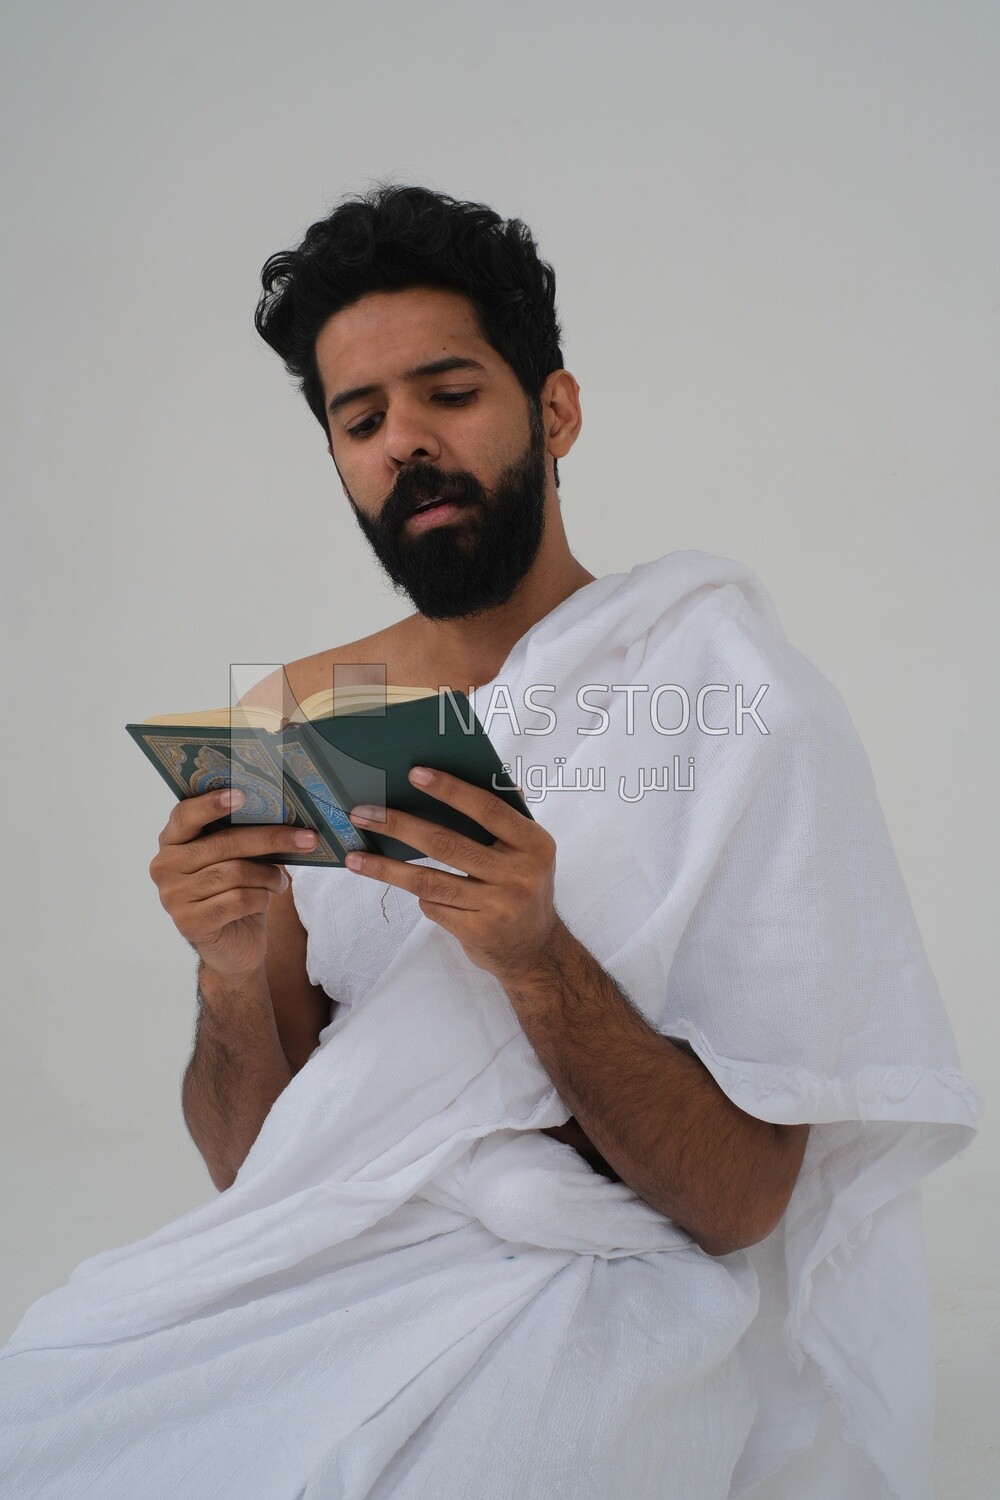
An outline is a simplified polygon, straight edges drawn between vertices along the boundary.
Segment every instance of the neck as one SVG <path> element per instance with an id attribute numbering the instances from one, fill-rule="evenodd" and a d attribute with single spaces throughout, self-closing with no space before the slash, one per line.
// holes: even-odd
<path id="1" fill-rule="evenodd" d="M 565 545 L 549 557 L 543 544 L 534 564 L 511 597 L 502 605 L 456 620 L 430 620 L 420 614 L 410 617 L 418 650 L 423 659 L 433 664 L 444 685 L 465 691 L 494 679 L 516 642 L 539 620 L 595 577 L 578 562 Z"/>

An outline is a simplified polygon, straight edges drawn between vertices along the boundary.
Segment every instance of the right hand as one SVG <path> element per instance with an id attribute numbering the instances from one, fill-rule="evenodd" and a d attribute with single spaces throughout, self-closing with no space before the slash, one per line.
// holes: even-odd
<path id="1" fill-rule="evenodd" d="M 294 837 L 304 831 L 287 824 L 238 824 L 204 835 L 204 826 L 229 813 L 220 792 L 215 791 L 178 801 L 159 836 L 159 849 L 148 867 L 163 904 L 181 935 L 190 943 L 207 967 L 228 981 L 243 981 L 262 971 L 265 959 L 267 912 L 271 896 L 286 889 L 290 878 L 280 866 L 250 860 L 251 855 L 303 852 Z"/>

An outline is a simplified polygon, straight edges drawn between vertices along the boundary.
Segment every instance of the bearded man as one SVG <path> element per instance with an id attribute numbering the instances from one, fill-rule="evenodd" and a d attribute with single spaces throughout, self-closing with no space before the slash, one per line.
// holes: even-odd
<path id="1" fill-rule="evenodd" d="M 580 386 L 563 364 L 553 277 L 523 223 L 419 187 L 384 186 L 337 209 L 264 267 L 256 327 L 301 384 L 362 533 L 413 612 L 380 632 L 290 663 L 246 696 L 288 707 L 351 673 L 393 684 L 468 692 L 500 753 L 513 760 L 526 732 L 560 770 L 527 818 L 498 797 L 431 766 L 412 768 L 414 784 L 480 823 L 494 839 L 485 846 L 394 808 L 353 808 L 352 818 L 423 851 L 413 862 L 357 853 L 336 869 L 308 865 L 315 838 L 281 824 L 205 830 L 233 801 L 212 792 L 176 805 L 149 868 L 166 910 L 199 957 L 199 1027 L 183 1090 L 184 1115 L 220 1196 L 140 1242 L 85 1260 L 65 1287 L 34 1304 L 0 1358 L 6 1403 L 0 1463 L 8 1494 L 286 1500 L 557 1500 L 810 1500 L 929 1496 L 932 1369 L 918 1183 L 972 1139 L 980 1105 L 958 1062 L 861 746 L 839 694 L 788 642 L 761 580 L 736 561 L 688 550 L 599 577 L 572 555 L 562 520 L 558 468 L 581 431 Z M 495 697 L 523 706 L 539 687 L 550 693 L 547 725 L 494 722 Z"/>

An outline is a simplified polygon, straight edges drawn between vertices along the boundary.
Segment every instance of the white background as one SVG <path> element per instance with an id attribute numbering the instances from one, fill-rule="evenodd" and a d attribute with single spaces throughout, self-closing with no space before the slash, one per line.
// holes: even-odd
<path id="1" fill-rule="evenodd" d="M 147 869 L 172 799 L 122 728 L 150 714 L 227 703 L 229 662 L 281 662 L 357 637 L 410 611 L 380 578 L 343 495 L 317 423 L 251 322 L 261 264 L 340 200 L 384 178 L 419 183 L 524 219 L 556 271 L 565 363 L 582 384 L 583 435 L 560 467 L 563 514 L 574 553 L 596 575 L 690 546 L 733 556 L 760 573 L 792 640 L 843 692 L 869 753 L 904 875 L 971 1076 L 989 1095 L 999 1038 L 993 977 L 998 878 L 994 758 L 998 459 L 1000 12 L 990 3 L 683 4 L 511 3 L 166 5 L 37 3 L 5 6 L 1 97 L 7 147 L 2 315 L 6 671 L 2 1200 L 6 1209 L 0 1338 L 85 1256 L 146 1234 L 215 1194 L 180 1114 L 180 1083 L 192 1040 L 195 960 L 160 905 Z M 990 1113 L 978 1143 L 929 1182 L 925 1197 L 939 1329 L 938 1482 L 946 1500 L 986 1496 L 997 1473 L 992 1406 L 1000 1370 L 997 1279 L 997 1122 Z"/>

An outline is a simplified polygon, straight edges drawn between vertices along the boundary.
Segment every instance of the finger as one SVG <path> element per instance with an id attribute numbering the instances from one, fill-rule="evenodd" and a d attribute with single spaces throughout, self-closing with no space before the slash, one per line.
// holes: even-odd
<path id="1" fill-rule="evenodd" d="M 242 803 L 242 794 L 231 789 L 213 791 L 182 799 L 176 803 L 160 836 L 161 845 L 184 843 L 198 836 L 207 824 L 228 814 Z"/>
<path id="2" fill-rule="evenodd" d="M 212 864 L 194 872 L 177 870 L 176 866 L 156 871 L 154 875 L 161 905 L 176 919 L 179 911 L 199 912 L 206 903 L 236 890 L 255 891 L 267 902 L 272 895 L 278 895 L 288 888 L 289 879 L 282 866 L 275 864 L 236 860 Z"/>
<path id="3" fill-rule="evenodd" d="M 161 836 L 160 845 L 149 866 L 150 876 L 159 886 L 178 875 L 185 876 L 229 860 L 265 856 L 280 862 L 296 852 L 300 854 L 316 847 L 316 835 L 311 831 L 285 824 L 272 825 L 234 825 L 210 834 L 203 833 L 185 842 L 169 843 Z"/>
<path id="4" fill-rule="evenodd" d="M 516 847 L 524 847 L 531 839 L 533 829 L 540 826 L 512 807 L 496 794 L 474 785 L 449 773 L 424 767 L 413 767 L 409 774 L 410 781 L 429 795 L 447 803 L 466 815 L 504 843 Z"/>
<path id="5" fill-rule="evenodd" d="M 206 866 L 185 876 L 188 900 L 196 901 L 206 899 L 232 889 L 242 888 L 263 889 L 279 895 L 289 885 L 289 878 L 282 866 L 243 859 L 231 859 Z"/>
<path id="6" fill-rule="evenodd" d="M 359 806 L 351 810 L 349 817 L 358 827 L 367 828 L 407 844 L 441 863 L 480 879 L 495 877 L 499 870 L 499 858 L 491 846 L 482 844 L 451 829 L 445 828 L 422 817 L 391 808 L 376 808 Z"/>
<path id="7" fill-rule="evenodd" d="M 236 825 L 205 834 L 171 851 L 168 856 L 176 868 L 189 872 L 230 859 L 246 859 L 252 856 L 264 856 L 277 860 L 316 848 L 316 836 L 312 831 L 286 824 L 271 825 Z"/>
<path id="8" fill-rule="evenodd" d="M 385 856 L 352 852 L 347 858 L 347 867 L 359 874 L 410 892 L 420 899 L 460 909 L 474 909 L 476 902 L 476 889 L 481 883 L 471 878 L 412 864 Z"/>
<path id="9" fill-rule="evenodd" d="M 457 937 L 457 923 L 462 920 L 456 916 L 459 909 L 442 903 L 419 899 L 418 906 L 423 915 Z"/>
<path id="10" fill-rule="evenodd" d="M 203 940 L 243 917 L 264 914 L 268 909 L 272 893 L 253 887 L 241 887 L 219 893 L 203 900 L 188 902 L 181 915 L 182 930 L 189 941 Z"/>

